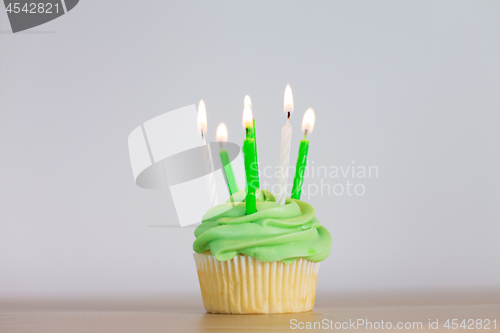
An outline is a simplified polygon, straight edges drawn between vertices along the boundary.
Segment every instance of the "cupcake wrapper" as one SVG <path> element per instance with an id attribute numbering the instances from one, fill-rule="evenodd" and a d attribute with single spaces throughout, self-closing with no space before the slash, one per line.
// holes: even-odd
<path id="1" fill-rule="evenodd" d="M 194 253 L 204 305 L 207 312 L 214 313 L 229 313 L 240 314 L 263 313 L 293 313 L 309 311 L 313 308 L 315 297 L 317 280 L 320 263 L 313 262 L 303 259 L 298 259 L 294 263 L 287 265 L 280 261 L 276 262 L 263 262 L 248 256 L 236 256 L 232 259 L 227 261 L 218 261 L 213 255 Z"/>

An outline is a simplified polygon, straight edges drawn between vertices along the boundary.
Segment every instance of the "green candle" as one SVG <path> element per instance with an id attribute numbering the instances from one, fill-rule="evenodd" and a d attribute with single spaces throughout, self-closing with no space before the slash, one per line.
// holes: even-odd
<path id="1" fill-rule="evenodd" d="M 255 163 L 256 159 L 255 140 L 252 136 L 251 130 L 253 125 L 252 120 L 252 114 L 251 109 L 247 106 L 245 106 L 243 114 L 243 124 L 245 128 L 246 134 L 246 138 L 244 142 L 242 150 L 243 150 L 245 166 L 246 178 L 247 185 L 246 206 L 246 215 L 251 214 L 256 212 L 258 210 L 256 208 L 255 187 L 258 181 L 258 176 L 257 171 L 253 165 Z"/>
<path id="2" fill-rule="evenodd" d="M 315 120 L 315 115 L 313 109 L 309 108 L 304 115 L 303 119 L 302 128 L 304 132 L 304 138 L 301 142 L 299 149 L 299 152 L 297 160 L 295 175 L 291 197 L 292 199 L 300 200 L 301 192 L 302 187 L 303 183 L 304 174 L 307 162 L 307 158 L 309 145 L 309 142 L 306 138 L 307 134 L 312 132 L 314 126 Z"/>
<path id="3" fill-rule="evenodd" d="M 223 171 L 226 182 L 227 183 L 229 192 L 231 196 L 235 193 L 239 191 L 234 175 L 231 165 L 228 153 L 223 147 L 223 142 L 227 142 L 228 136 L 228 131 L 226 126 L 224 123 L 220 123 L 217 128 L 216 135 L 216 141 L 220 143 L 221 150 L 220 151 L 220 156 L 223 167 Z"/>
<path id="4" fill-rule="evenodd" d="M 237 192 L 239 191 L 238 185 L 237 185 L 232 168 L 230 163 L 229 156 L 226 150 L 222 149 L 221 148 L 220 155 L 221 159 L 225 176 L 228 186 L 230 195 L 232 195 Z"/>
<path id="5" fill-rule="evenodd" d="M 307 140 L 305 135 L 303 140 L 301 140 L 297 162 L 296 169 L 291 198 L 299 200 L 301 195 L 301 190 L 303 183 L 304 174 L 307 162 L 307 158 L 309 145 L 309 141 Z"/>
<path id="6" fill-rule="evenodd" d="M 252 122 L 247 124 L 250 126 L 243 125 L 245 129 L 248 128 L 248 134 L 250 137 L 254 139 L 255 151 L 255 158 L 252 164 L 252 167 L 256 170 L 257 174 L 257 178 L 254 183 L 256 188 L 260 188 L 259 171 L 257 155 L 257 147 L 255 123 L 255 119 L 253 119 L 253 114 L 252 117 Z M 244 99 L 244 108 L 249 107 L 250 111 L 252 111 L 252 103 L 250 98 L 247 94 Z"/>

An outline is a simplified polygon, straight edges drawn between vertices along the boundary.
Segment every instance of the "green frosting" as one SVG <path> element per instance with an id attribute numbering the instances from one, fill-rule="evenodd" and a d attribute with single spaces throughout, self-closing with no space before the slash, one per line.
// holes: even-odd
<path id="1" fill-rule="evenodd" d="M 264 262 L 281 261 L 287 264 L 294 262 L 297 258 L 303 258 L 315 262 L 323 261 L 330 253 L 332 241 L 331 234 L 323 227 L 315 216 L 315 211 L 312 206 L 302 201 L 293 199 L 286 199 L 286 205 L 279 205 L 272 194 L 267 190 L 256 190 L 257 212 L 246 216 L 246 205 L 243 201 L 246 194 L 244 190 L 236 193 L 223 204 L 211 208 L 202 218 L 202 224 L 197 227 L 195 231 L 196 239 L 193 244 L 193 250 L 198 253 L 202 253 L 208 250 L 220 261 L 226 261 L 239 254 L 250 256 Z"/>

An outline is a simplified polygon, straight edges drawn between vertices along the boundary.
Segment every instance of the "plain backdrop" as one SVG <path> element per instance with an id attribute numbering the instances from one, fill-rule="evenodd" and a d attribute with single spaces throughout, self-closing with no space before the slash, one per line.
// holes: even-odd
<path id="1" fill-rule="evenodd" d="M 500 287 L 500 193 L 500 1 L 250 1 L 246 2 L 82 1 L 70 12 L 51 22 L 22 33 L 12 34 L 5 11 L 0 9 L 0 297 L 200 293 L 192 254 L 193 228 L 155 228 L 150 225 L 173 225 L 178 222 L 169 192 L 140 189 L 134 184 L 127 147 L 128 134 L 143 122 L 165 112 L 205 100 L 208 114 L 208 140 L 215 140 L 216 125 L 223 120 L 228 125 L 230 141 L 241 144 L 244 136 L 241 123 L 244 95 L 251 95 L 257 127 L 259 161 L 263 167 L 278 165 L 280 132 L 284 123 L 283 94 L 287 82 L 292 86 L 295 100 L 291 162 L 296 163 L 302 115 L 309 106 L 316 110 L 317 124 L 310 137 L 310 162 L 317 166 L 378 166 L 378 176 L 367 179 L 324 179 L 328 183 L 363 183 L 365 195 L 316 195 L 307 200 L 315 206 L 318 218 L 333 234 L 332 254 L 321 265 L 318 288 L 323 291 L 430 289 Z M 319 178 L 308 181 L 319 184 Z"/>

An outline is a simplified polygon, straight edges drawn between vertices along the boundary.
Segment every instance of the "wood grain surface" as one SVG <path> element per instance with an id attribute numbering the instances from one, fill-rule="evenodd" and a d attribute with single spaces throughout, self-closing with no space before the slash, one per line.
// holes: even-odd
<path id="1" fill-rule="evenodd" d="M 316 305 L 312 312 L 297 314 L 263 315 L 219 315 L 207 314 L 204 310 L 200 295 L 188 295 L 137 297 L 80 297 L 52 299 L 22 299 L 0 300 L 0 332 L 199 332 L 252 332 L 339 331 L 374 332 L 384 331 L 405 332 L 460 332 L 473 330 L 460 328 L 454 330 L 443 327 L 447 319 L 458 319 L 458 324 L 464 319 L 497 320 L 497 330 L 490 324 L 488 329 L 473 328 L 475 332 L 500 332 L 500 290 L 452 291 L 435 291 L 380 292 L 325 294 L 318 293 Z M 386 328 L 388 321 L 394 326 L 400 323 L 422 323 L 421 329 L 418 325 L 408 329 Z M 429 320 L 433 323 L 438 321 L 438 329 L 429 329 Z M 383 321 L 385 329 L 375 329 L 374 325 Z M 316 321 L 316 329 L 305 329 L 308 324 L 313 326 Z M 353 325 L 361 319 L 367 324 Z M 368 326 L 367 322 L 372 322 L 372 329 Z M 344 329 L 338 329 L 339 325 L 344 325 Z M 298 329 L 303 324 L 304 329 Z"/>

